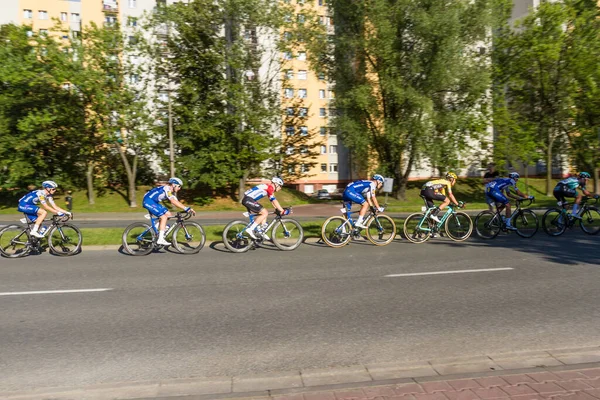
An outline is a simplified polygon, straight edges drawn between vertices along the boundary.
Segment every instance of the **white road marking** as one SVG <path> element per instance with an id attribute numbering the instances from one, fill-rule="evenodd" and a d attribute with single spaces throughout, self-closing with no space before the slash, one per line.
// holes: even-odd
<path id="1" fill-rule="evenodd" d="M 515 268 L 506 267 L 508 268 L 498 268 L 484 269 L 462 270 L 447 271 L 429 272 L 415 273 L 395 274 L 387 275 L 384 277 L 399 277 L 418 276 L 431 275 L 454 274 L 464 273 L 483 272 L 492 272 L 499 271 L 512 270 Z"/>
<path id="2" fill-rule="evenodd" d="M 114 290 L 111 288 L 100 288 L 96 289 L 90 289 L 68 290 L 61 290 L 39 291 L 17 292 L 6 292 L 0 293 L 0 296 L 24 295 L 39 294 L 53 294 L 76 293 L 99 292 Z"/>

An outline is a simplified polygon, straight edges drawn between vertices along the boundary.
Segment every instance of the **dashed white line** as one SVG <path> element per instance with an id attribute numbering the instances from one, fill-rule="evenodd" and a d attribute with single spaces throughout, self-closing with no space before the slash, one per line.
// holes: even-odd
<path id="1" fill-rule="evenodd" d="M 87 289 L 65 290 L 57 290 L 37 291 L 15 292 L 4 292 L 0 293 L 0 296 L 28 295 L 43 294 L 54 294 L 77 293 L 100 292 L 114 290 L 111 288 L 100 288 L 96 289 Z"/>
<path id="2" fill-rule="evenodd" d="M 515 268 L 506 267 L 508 268 L 497 268 L 483 269 L 461 270 L 445 271 L 429 272 L 413 273 L 397 274 L 393 274 L 387 275 L 384 277 L 401 277 L 420 276 L 431 275 L 454 274 L 465 273 L 486 272 L 490 272 L 511 270 Z"/>

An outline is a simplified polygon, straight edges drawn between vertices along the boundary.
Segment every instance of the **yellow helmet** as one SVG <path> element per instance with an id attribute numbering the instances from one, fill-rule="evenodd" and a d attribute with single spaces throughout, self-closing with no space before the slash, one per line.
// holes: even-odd
<path id="1" fill-rule="evenodd" d="M 446 175 L 446 179 L 452 179 L 457 180 L 457 175 L 453 172 L 448 172 Z"/>

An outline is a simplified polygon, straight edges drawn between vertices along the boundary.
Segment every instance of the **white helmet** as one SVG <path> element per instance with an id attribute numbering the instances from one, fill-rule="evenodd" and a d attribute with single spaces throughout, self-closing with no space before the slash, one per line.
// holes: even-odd
<path id="1" fill-rule="evenodd" d="M 174 178 L 170 178 L 168 182 L 170 184 L 179 185 L 181 188 L 183 185 L 183 183 L 181 179 L 173 177 Z"/>
<path id="2" fill-rule="evenodd" d="M 278 177 L 273 177 L 271 180 L 271 182 L 280 186 L 281 187 L 282 187 L 284 183 L 282 179 Z"/>
<path id="3" fill-rule="evenodd" d="M 48 188 L 55 189 L 59 186 L 58 185 L 56 182 L 52 181 L 48 180 L 50 181 L 44 181 L 42 184 L 43 188 Z"/>
<path id="4" fill-rule="evenodd" d="M 519 179 L 520 175 L 516 172 L 512 172 L 508 174 L 508 177 L 515 180 Z"/>

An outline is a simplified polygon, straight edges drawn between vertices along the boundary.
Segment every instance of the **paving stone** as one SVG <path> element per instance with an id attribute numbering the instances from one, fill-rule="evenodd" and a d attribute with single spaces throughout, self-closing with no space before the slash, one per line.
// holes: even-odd
<path id="1" fill-rule="evenodd" d="M 584 392 L 578 391 L 580 392 L 573 392 L 566 394 L 560 394 L 556 396 L 552 396 L 553 399 L 574 400 L 597 400 L 592 396 Z"/>
<path id="2" fill-rule="evenodd" d="M 468 389 L 464 389 L 464 390 L 457 391 L 441 392 L 450 400 L 480 400 L 479 398 L 472 390 Z"/>
<path id="3" fill-rule="evenodd" d="M 303 370 L 301 372 L 304 386 L 314 386 L 344 383 L 351 383 L 372 381 L 372 379 L 365 367 L 359 366 L 354 366 L 350 367 L 343 367 L 332 369 L 325 369 Z"/>
<path id="4" fill-rule="evenodd" d="M 233 392 L 241 393 L 248 392 L 272 390 L 276 389 L 299 388 L 303 386 L 299 372 L 283 372 L 281 373 L 271 373 L 251 375 L 242 375 L 233 377 Z"/>
<path id="5" fill-rule="evenodd" d="M 529 376 L 525 374 L 519 374 L 515 375 L 510 375 L 502 376 L 503 379 L 507 381 L 510 385 L 514 385 L 524 383 L 537 383 L 534 379 Z"/>
<path id="6" fill-rule="evenodd" d="M 297 393 L 299 394 L 291 394 L 278 396 L 274 396 L 273 395 L 272 400 L 304 400 L 304 395 L 301 393 Z"/>
<path id="7" fill-rule="evenodd" d="M 362 389 L 352 389 L 354 390 L 335 391 L 334 394 L 337 400 L 366 400 L 367 396 Z"/>
<path id="8" fill-rule="evenodd" d="M 390 379 L 413 378 L 433 376 L 438 376 L 437 372 L 428 364 L 424 364 L 416 368 L 392 363 L 382 364 L 367 365 L 366 368 L 374 380 L 386 380 Z"/>
<path id="9" fill-rule="evenodd" d="M 434 393 L 440 391 L 448 391 L 453 390 L 455 389 L 451 386 L 445 381 L 434 381 L 432 382 L 425 382 L 421 383 L 421 385 L 426 392 L 429 393 Z"/>
<path id="10" fill-rule="evenodd" d="M 577 371 L 584 375 L 590 378 L 593 378 L 600 377 L 600 368 L 596 368 L 592 369 L 588 369 Z"/>
<path id="11" fill-rule="evenodd" d="M 307 400 L 336 400 L 335 396 L 333 392 L 312 392 L 310 393 L 304 393 L 304 399 Z"/>
<path id="12" fill-rule="evenodd" d="M 554 357 L 563 363 L 569 365 L 585 363 L 600 362 L 600 350 L 593 352 L 581 353 L 553 354 Z"/>
<path id="13" fill-rule="evenodd" d="M 566 380 L 564 381 L 555 381 L 556 384 L 564 388 L 565 390 L 570 391 L 576 391 L 581 390 L 593 388 L 582 380 Z"/>
<path id="14" fill-rule="evenodd" d="M 558 376 L 550 372 L 535 372 L 537 373 L 532 373 L 526 374 L 535 380 L 537 382 L 541 383 L 545 382 L 561 380 Z"/>
<path id="15" fill-rule="evenodd" d="M 413 394 L 426 393 L 424 389 L 423 389 L 421 385 L 414 383 L 416 384 L 409 384 L 399 385 L 394 388 L 394 392 L 399 395 Z"/>
<path id="16" fill-rule="evenodd" d="M 453 380 L 445 381 L 456 390 L 461 390 L 474 388 L 478 388 L 483 387 L 473 379 L 460 379 L 458 380 Z"/>
<path id="17" fill-rule="evenodd" d="M 533 395 L 538 393 L 530 387 L 525 384 L 517 384 L 519 385 L 507 386 L 501 387 L 501 389 L 507 393 L 512 397 L 513 396 L 531 394 Z"/>
<path id="18" fill-rule="evenodd" d="M 414 396 L 416 400 L 447 400 L 449 399 L 445 396 L 444 396 L 443 392 L 434 392 L 436 393 L 420 394 L 415 394 Z"/>
<path id="19" fill-rule="evenodd" d="M 600 388 L 600 378 L 595 378 L 597 379 L 584 379 L 579 381 L 582 382 L 583 382 L 587 384 L 592 387 L 596 388 Z"/>
<path id="20" fill-rule="evenodd" d="M 600 399 L 600 389 L 596 388 L 592 389 L 588 389 L 584 390 L 584 391 L 592 396 L 597 398 Z"/>
<path id="21" fill-rule="evenodd" d="M 484 399 L 505 398 L 509 397 L 507 393 L 502 390 L 498 387 L 490 387 L 492 388 L 487 388 L 473 389 L 473 391 L 479 398 Z"/>
<path id="22" fill-rule="evenodd" d="M 492 376 L 494 377 L 489 377 L 475 378 L 475 381 L 480 384 L 483 388 L 490 388 L 496 386 L 506 386 L 510 384 L 499 376 Z"/>
<path id="23" fill-rule="evenodd" d="M 579 371 L 553 371 L 553 373 L 563 380 L 583 379 L 587 379 L 590 378 Z"/>
<path id="24" fill-rule="evenodd" d="M 529 386 L 537 392 L 540 393 L 554 393 L 565 392 L 565 390 L 559 386 L 552 382 L 547 382 L 545 383 L 527 383 L 528 387 Z"/>
<path id="25" fill-rule="evenodd" d="M 382 397 L 384 396 L 389 397 L 394 396 L 397 394 L 396 393 L 393 386 L 376 386 L 374 387 L 369 387 L 363 388 L 363 390 L 367 396 L 368 397 Z"/>
<path id="26" fill-rule="evenodd" d="M 523 395 L 511 396 L 511 400 L 545 400 L 547 399 L 539 394 L 525 394 L 527 395 Z"/>
<path id="27" fill-rule="evenodd" d="M 433 368 L 441 375 L 446 375 L 461 374 L 481 372 L 489 372 L 501 370 L 503 368 L 491 360 L 487 359 L 488 360 L 475 363 L 449 364 L 444 364 L 432 363 Z"/>

